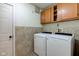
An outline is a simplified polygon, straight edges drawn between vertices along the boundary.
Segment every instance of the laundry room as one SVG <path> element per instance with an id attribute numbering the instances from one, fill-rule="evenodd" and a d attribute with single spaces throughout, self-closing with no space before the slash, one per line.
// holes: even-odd
<path id="1" fill-rule="evenodd" d="M 0 56 L 79 56 L 79 9 L 78 11 L 79 7 L 79 3 L 0 3 Z"/>

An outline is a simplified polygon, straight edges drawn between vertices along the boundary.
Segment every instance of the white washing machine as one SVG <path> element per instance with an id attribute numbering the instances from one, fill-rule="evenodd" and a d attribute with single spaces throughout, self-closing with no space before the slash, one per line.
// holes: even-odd
<path id="1" fill-rule="evenodd" d="M 47 40 L 47 56 L 72 56 L 73 55 L 74 43 L 74 35 L 66 34 L 67 35 L 59 34 L 52 34 L 54 35 L 50 35 Z"/>
<path id="2" fill-rule="evenodd" d="M 37 55 L 42 56 L 46 56 L 47 54 L 47 49 L 46 51 L 47 45 L 46 41 L 47 43 L 47 38 L 48 34 L 40 33 L 36 33 L 38 34 L 34 34 L 34 51 Z"/>

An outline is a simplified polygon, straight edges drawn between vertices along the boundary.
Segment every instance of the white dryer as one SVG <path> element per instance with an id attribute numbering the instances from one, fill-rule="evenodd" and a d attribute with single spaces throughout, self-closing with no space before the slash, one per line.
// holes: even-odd
<path id="1" fill-rule="evenodd" d="M 47 43 L 47 38 L 45 38 L 49 35 L 48 34 L 42 33 L 36 33 L 38 34 L 34 34 L 34 51 L 37 55 L 42 56 L 46 56 L 47 54 L 47 49 L 46 51 L 47 46 L 45 45 L 47 45 L 46 41 Z"/>

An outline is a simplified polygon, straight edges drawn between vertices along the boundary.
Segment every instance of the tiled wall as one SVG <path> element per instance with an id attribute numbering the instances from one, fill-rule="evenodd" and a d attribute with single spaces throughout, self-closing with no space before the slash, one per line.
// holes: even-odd
<path id="1" fill-rule="evenodd" d="M 75 39 L 79 40 L 79 20 L 75 20 L 75 21 L 61 22 L 58 23 L 59 24 L 59 28 L 63 29 L 63 32 L 72 33 L 76 34 L 75 35 Z M 57 32 L 58 26 L 57 28 L 57 23 L 53 23 L 54 24 L 49 24 L 43 25 L 43 29 L 44 31 Z"/>
<path id="2" fill-rule="evenodd" d="M 16 36 L 15 45 L 15 55 L 18 56 L 31 56 L 33 51 L 33 44 L 34 40 L 33 42 L 34 35 L 35 33 L 43 31 L 42 30 L 42 28 L 40 27 L 25 27 L 17 26 L 15 29 L 15 38 Z"/>

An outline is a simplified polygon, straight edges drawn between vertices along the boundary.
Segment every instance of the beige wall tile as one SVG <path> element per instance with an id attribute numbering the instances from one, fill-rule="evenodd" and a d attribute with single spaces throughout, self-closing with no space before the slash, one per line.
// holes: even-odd
<path id="1" fill-rule="evenodd" d="M 43 31 L 42 30 L 42 28 L 38 27 L 16 27 L 15 30 L 16 28 L 15 33 L 16 40 L 15 43 L 15 54 L 18 56 L 31 56 L 34 48 L 33 47 L 33 41 L 34 43 L 33 38 L 35 37 L 33 37 L 35 33 Z"/>
<path id="2" fill-rule="evenodd" d="M 63 32 L 70 33 L 76 34 L 75 35 L 75 39 L 79 40 L 79 20 L 75 20 L 75 21 L 61 22 L 58 23 L 59 24 L 59 28 L 62 28 L 63 30 Z M 57 27 L 58 29 L 57 24 L 57 23 L 52 23 L 54 24 L 49 24 L 43 25 L 43 31 L 56 32 L 57 32 Z"/>

